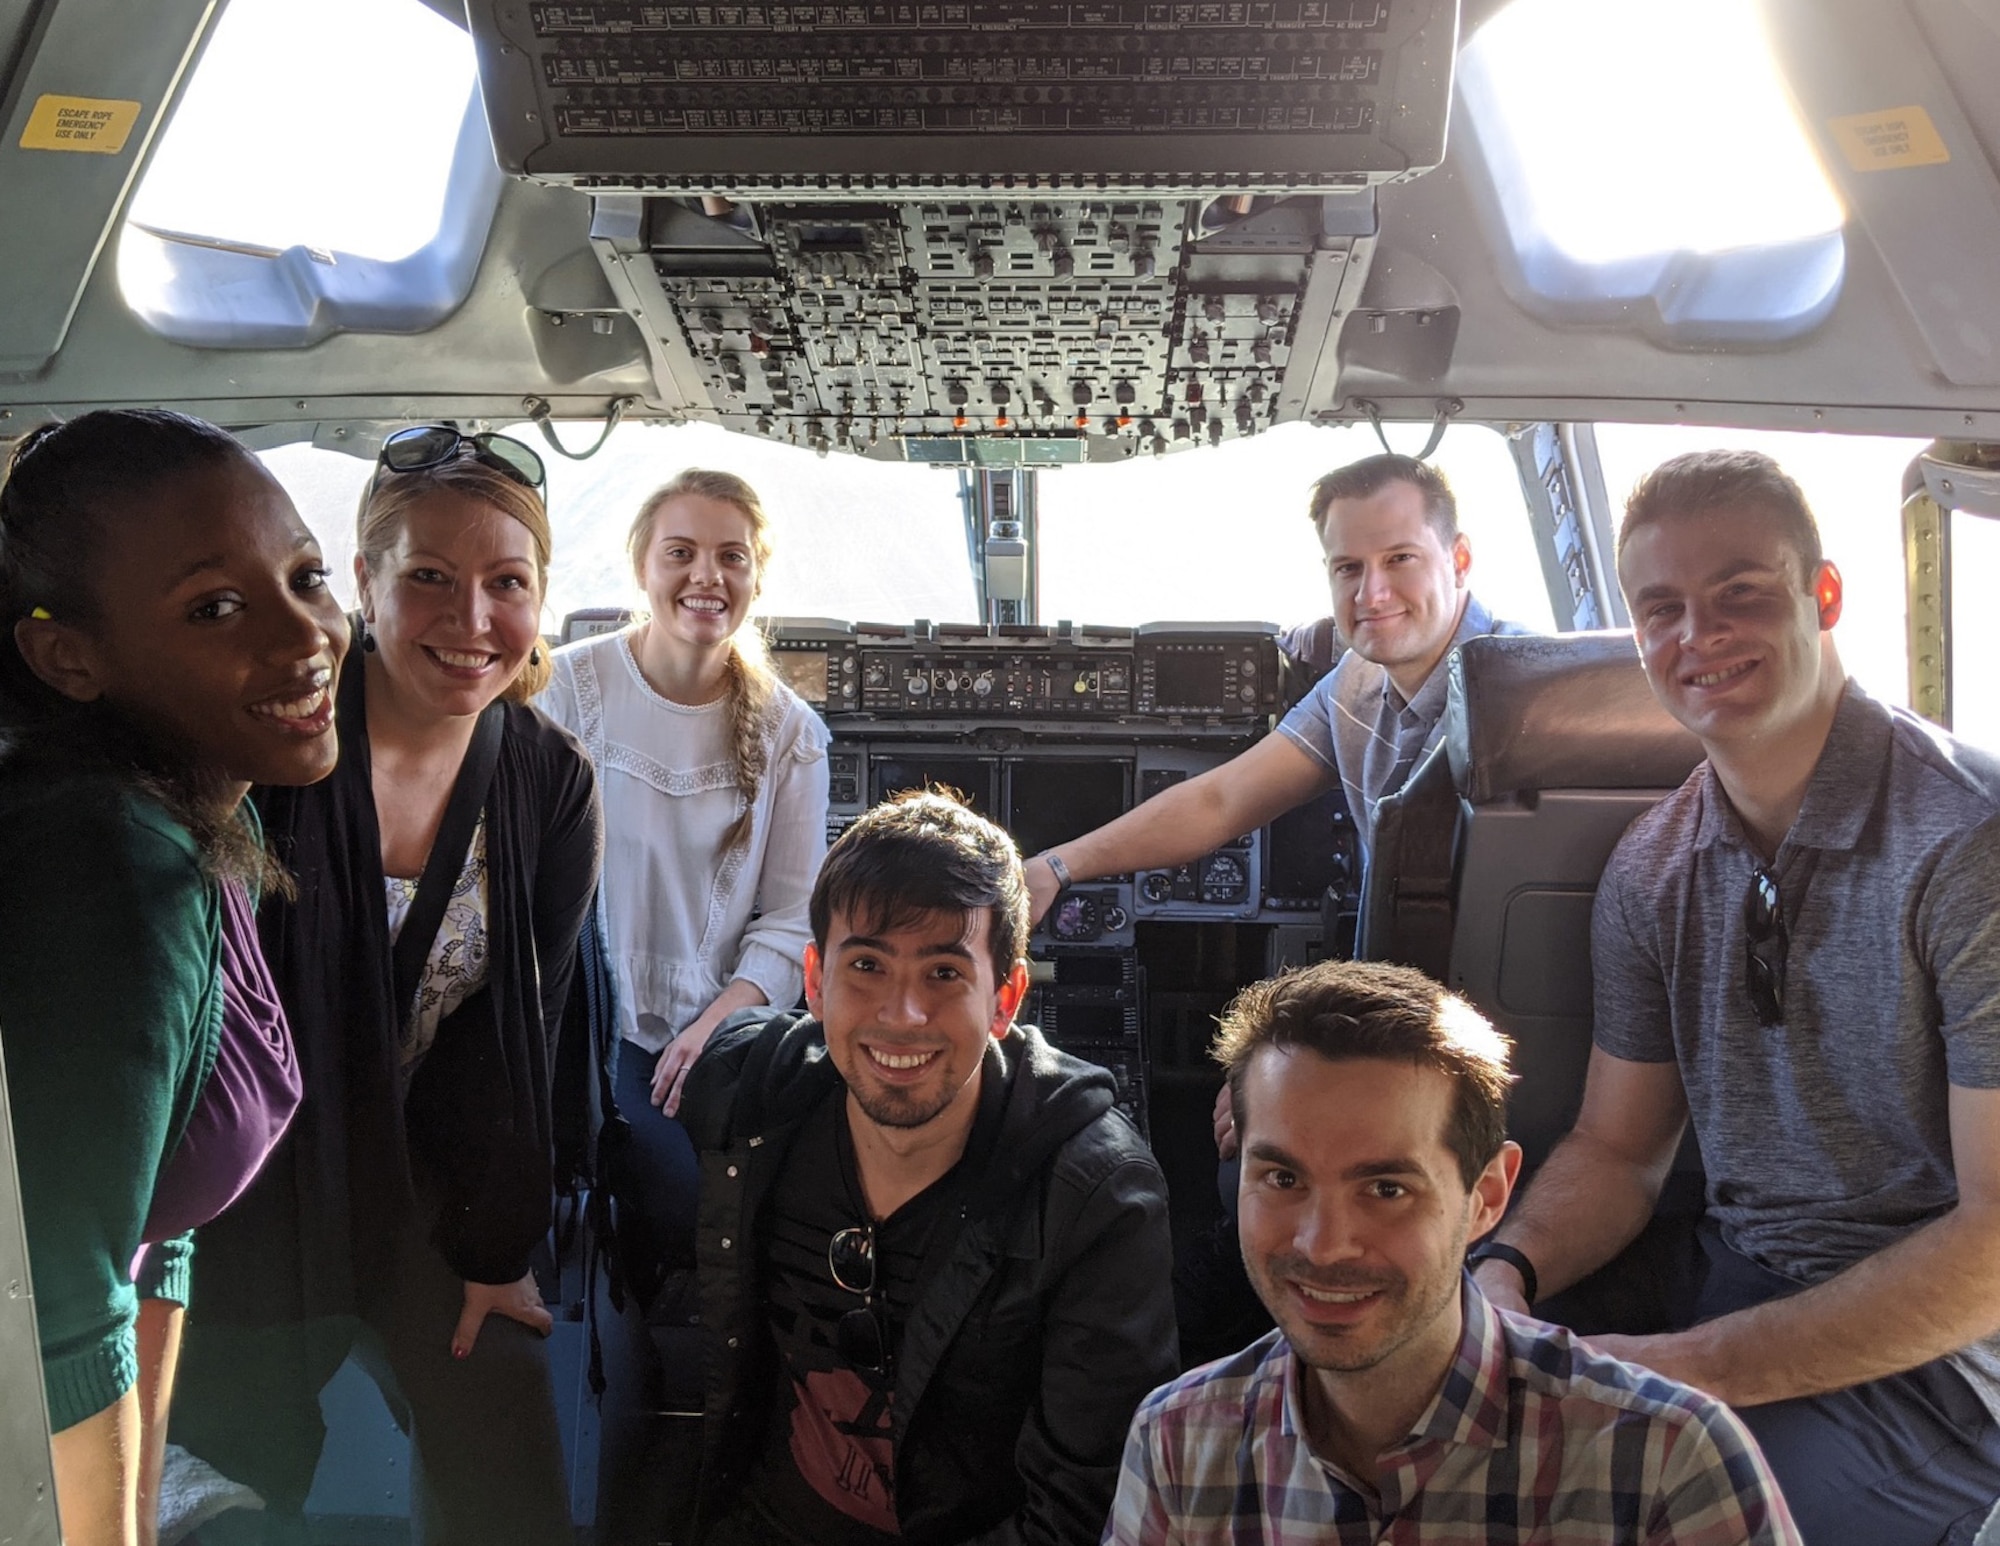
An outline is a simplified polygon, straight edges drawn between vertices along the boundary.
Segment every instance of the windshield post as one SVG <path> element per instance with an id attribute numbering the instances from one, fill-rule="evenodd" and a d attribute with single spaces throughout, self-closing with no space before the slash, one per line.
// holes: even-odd
<path id="1" fill-rule="evenodd" d="M 987 625 L 1032 625 L 1038 621 L 1038 565 L 1036 471 L 1030 467 L 1010 470 L 974 469 L 961 472 L 961 494 L 967 531 L 968 551 L 981 618 Z"/>

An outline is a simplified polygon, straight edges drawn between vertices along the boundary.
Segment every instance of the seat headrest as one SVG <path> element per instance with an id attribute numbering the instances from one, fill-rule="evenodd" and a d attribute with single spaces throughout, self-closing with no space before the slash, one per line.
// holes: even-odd
<path id="1" fill-rule="evenodd" d="M 1485 636 L 1469 640 L 1451 655 L 1444 741 L 1457 789 L 1474 805 L 1521 791 L 1555 788 L 1675 788 L 1704 756 L 1700 742 L 1666 713 L 1649 688 L 1629 632 L 1607 631 L 1551 636 Z"/>

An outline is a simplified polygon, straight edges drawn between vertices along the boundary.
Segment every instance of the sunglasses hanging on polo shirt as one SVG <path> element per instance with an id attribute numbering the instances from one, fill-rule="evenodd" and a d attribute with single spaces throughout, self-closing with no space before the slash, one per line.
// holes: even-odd
<path id="1" fill-rule="evenodd" d="M 1767 867 L 1759 863 L 1753 870 L 1743 909 L 1746 934 L 1745 984 L 1760 1026 L 1768 1029 L 1784 1022 L 1784 1003 L 1788 939 L 1778 881 Z"/>

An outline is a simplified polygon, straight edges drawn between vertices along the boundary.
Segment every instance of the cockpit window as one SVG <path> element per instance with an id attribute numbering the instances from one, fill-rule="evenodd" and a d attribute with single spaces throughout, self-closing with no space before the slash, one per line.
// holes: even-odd
<path id="1" fill-rule="evenodd" d="M 534 425 L 495 426 L 536 448 L 545 462 L 555 551 L 543 627 L 553 634 L 569 612 L 588 608 L 637 606 L 642 599 L 626 551 L 629 525 L 646 496 L 688 466 L 734 471 L 756 488 L 771 520 L 774 555 L 757 608 L 772 616 L 818 616 L 874 622 L 965 621 L 976 615 L 956 473 L 816 454 L 703 425 L 676 427 L 630 424 L 615 430 L 602 450 L 585 461 L 569 461 L 549 451 Z M 267 465 L 286 487 L 326 553 L 336 592 L 351 606 L 355 513 L 373 465 L 343 453 L 297 444 L 264 454 Z M 586 446 L 597 431 L 593 425 L 561 425 L 564 441 Z"/>
<path id="2" fill-rule="evenodd" d="M 1950 535 L 1952 670 L 1950 696 L 1953 732 L 1989 750 L 2000 750 L 2000 679 L 1989 667 L 2000 656 L 2000 609 L 1993 605 L 1996 578 L 2000 578 L 2000 519 L 1959 510 L 1952 513 Z"/>
<path id="3" fill-rule="evenodd" d="M 429 243 L 438 231 L 455 142 L 472 93 L 475 66 L 469 35 L 417 0 L 346 0 L 337 13 L 306 22 L 295 0 L 231 0 L 134 196 L 129 219 L 152 230 L 281 251 L 294 245 L 385 262 L 408 257 Z"/>
<path id="4" fill-rule="evenodd" d="M 806 452 L 707 426 L 625 425 L 588 461 L 570 462 L 548 453 L 532 424 L 505 429 L 545 452 L 556 555 L 543 626 L 553 633 L 571 610 L 637 605 L 640 596 L 625 549 L 630 522 L 647 494 L 687 466 L 735 471 L 757 488 L 772 521 L 775 554 L 758 606 L 766 614 L 894 623 L 977 621 L 957 472 Z M 1325 566 L 1305 509 L 1309 487 L 1325 471 L 1381 449 L 1369 430 L 1288 426 L 1243 442 L 1128 465 L 1044 471 L 1039 477 L 1041 619 L 1120 625 L 1166 620 L 1306 622 L 1330 611 Z M 1551 626 L 1551 610 L 1510 454 L 1500 435 L 1482 425 L 1457 425 L 1447 436 L 1435 461 L 1452 481 L 1475 556 L 1474 588 L 1496 614 L 1539 629 Z M 265 453 L 265 459 L 320 539 L 341 598 L 350 605 L 356 504 L 372 470 L 365 460 L 301 445 Z M 563 438 L 586 444 L 588 427 L 568 424 Z"/>
<path id="5" fill-rule="evenodd" d="M 418 0 L 349 0 L 335 25 L 305 24 L 294 0 L 235 0 L 221 18 L 133 198 L 118 245 L 118 279 L 127 305 L 153 330 L 179 343 L 212 348 L 304 348 L 338 332 L 421 332 L 450 316 L 470 291 L 503 186 L 476 91 L 469 36 Z"/>
<path id="6" fill-rule="evenodd" d="M 1669 8 L 1608 4 L 1600 0 L 1513 0 L 1474 35 L 1462 51 L 1458 84 L 1471 149 L 1484 174 L 1473 178 L 1502 260 L 1501 276 L 1520 303 L 1551 319 L 1634 327 L 1678 346 L 1781 339 L 1803 333 L 1825 319 L 1838 295 L 1844 269 L 1843 210 L 1797 117 L 1751 0 L 1688 0 Z"/>
<path id="7" fill-rule="evenodd" d="M 1371 429 L 1285 425 L 1249 440 L 1126 464 L 1076 466 L 1039 479 L 1042 618 L 1118 624 L 1187 619 L 1273 621 L 1287 626 L 1321 617 L 1331 609 L 1324 560 L 1307 513 L 1311 485 L 1336 467 L 1382 450 Z M 1552 627 L 1552 611 L 1513 460 L 1501 435 L 1481 424 L 1452 426 L 1433 461 L 1451 483 L 1474 555 L 1473 589 L 1497 615 L 1540 630 Z M 1419 426 L 1403 425 L 1389 431 L 1399 449 L 1423 434 Z"/>

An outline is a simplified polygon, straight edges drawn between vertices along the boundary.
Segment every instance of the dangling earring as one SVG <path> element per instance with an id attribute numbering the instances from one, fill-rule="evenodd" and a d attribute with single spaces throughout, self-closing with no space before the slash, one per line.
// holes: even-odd
<path id="1" fill-rule="evenodd" d="M 366 653 L 372 654 L 377 651 L 377 641 L 371 630 L 364 624 L 360 642 L 362 650 Z"/>
<path id="2" fill-rule="evenodd" d="M 541 662 L 541 653 L 538 645 L 531 649 L 529 660 L 530 667 L 538 667 Z"/>

